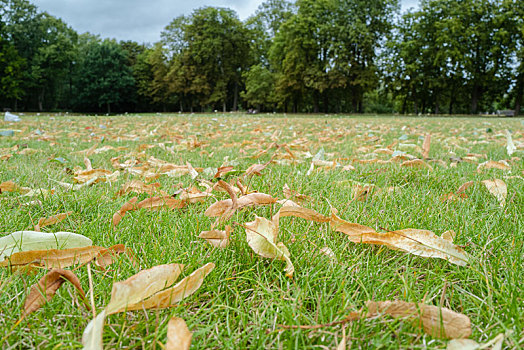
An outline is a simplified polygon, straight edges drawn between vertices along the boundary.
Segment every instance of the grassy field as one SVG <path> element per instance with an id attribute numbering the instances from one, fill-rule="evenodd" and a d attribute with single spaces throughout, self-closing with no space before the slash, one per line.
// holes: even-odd
<path id="1" fill-rule="evenodd" d="M 334 349 L 341 342 L 344 326 L 349 348 L 445 348 L 447 341 L 431 337 L 406 320 L 378 317 L 310 330 L 283 329 L 282 325 L 313 325 L 334 322 L 363 307 L 366 301 L 404 300 L 445 307 L 470 317 L 473 330 L 471 338 L 481 343 L 507 331 L 504 348 L 524 347 L 523 241 L 524 237 L 524 123 L 523 119 L 364 117 L 210 115 L 115 116 L 111 117 L 30 116 L 17 123 L 0 122 L 1 130 L 14 130 L 14 136 L 0 137 L 0 182 L 10 181 L 34 189 L 54 189 L 53 195 L 29 197 L 13 192 L 0 193 L 0 237 L 16 231 L 33 229 L 39 218 L 69 211 L 74 212 L 62 222 L 41 229 L 48 232 L 67 231 L 90 237 L 95 245 L 106 247 L 120 243 L 133 250 L 138 266 L 123 256 L 105 271 L 92 269 L 93 295 L 98 313 L 109 302 L 113 282 L 124 280 L 143 269 L 166 263 L 184 263 L 184 276 L 210 261 L 217 264 L 199 290 L 174 308 L 120 313 L 107 317 L 103 340 L 106 348 L 164 348 L 168 320 L 175 315 L 184 319 L 193 333 L 192 348 L 231 349 Z M 114 213 L 135 194 L 116 195 L 126 182 L 145 179 L 122 169 L 114 181 L 97 183 L 72 192 L 55 181 L 73 183 L 73 171 L 85 168 L 83 150 L 96 150 L 89 157 L 93 167 L 115 171 L 110 158 L 145 160 L 152 156 L 170 163 L 205 169 L 195 181 L 188 175 L 178 177 L 160 176 L 155 180 L 167 194 L 195 185 L 199 178 L 211 180 L 217 167 L 229 165 L 244 172 L 250 165 L 274 160 L 259 175 L 244 179 L 244 185 L 282 200 L 284 185 L 312 199 L 303 205 L 328 216 L 333 206 L 342 219 L 384 231 L 412 228 L 430 230 L 439 235 L 451 229 L 457 233 L 455 243 L 471 255 L 468 266 L 458 266 L 441 259 L 421 257 L 380 246 L 351 243 L 347 236 L 324 224 L 291 217 L 280 220 L 279 239 L 288 247 L 295 270 L 293 278 L 284 276 L 285 262 L 260 257 L 247 245 L 244 223 L 255 220 L 255 215 L 270 218 L 280 205 L 258 206 L 237 211 L 227 223 L 232 226 L 231 242 L 225 249 L 215 248 L 197 235 L 210 228 L 215 220 L 203 214 L 214 201 L 229 198 L 225 192 L 213 192 L 216 197 L 175 210 L 139 210 L 128 213 L 114 229 L 111 222 Z M 46 271 L 28 275 L 1 268 L 0 273 L 0 335 L 3 349 L 36 348 L 80 348 L 83 330 L 93 317 L 91 311 L 79 303 L 72 285 L 65 284 L 50 302 L 15 326 L 29 289 Z M 421 159 L 422 140 L 431 133 L 431 148 L 426 163 L 432 167 L 412 168 L 399 165 L 403 162 L 362 162 L 369 159 L 390 160 L 393 156 L 382 150 L 402 151 Z M 507 199 L 503 206 L 479 181 L 498 178 L 507 183 Z M 443 201 L 442 196 L 451 193 L 466 181 L 476 181 L 464 198 Z M 488 169 L 476 171 L 479 164 L 489 160 L 506 160 L 510 170 Z M 75 270 L 87 294 L 91 294 L 86 266 Z M 510 157 L 506 153 L 506 129 L 510 130 L 518 150 Z M 342 166 L 320 166 L 309 172 L 313 155 Z M 375 185 L 375 191 L 364 197 L 356 189 L 356 182 Z M 330 247 L 334 257 L 321 253 L 323 247 Z M 225 179 L 234 183 L 240 171 Z"/>

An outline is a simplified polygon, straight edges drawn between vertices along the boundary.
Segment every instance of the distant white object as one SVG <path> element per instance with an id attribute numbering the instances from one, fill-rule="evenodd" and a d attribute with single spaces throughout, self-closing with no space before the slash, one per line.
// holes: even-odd
<path id="1" fill-rule="evenodd" d="M 21 121 L 20 117 L 16 115 L 9 112 L 5 112 L 5 114 L 4 121 L 11 122 L 17 122 Z"/>
<path id="2" fill-rule="evenodd" d="M 517 149 L 514 143 L 513 142 L 510 131 L 506 129 L 505 132 L 506 132 L 507 144 L 507 150 L 508 156 L 511 156 Z"/>

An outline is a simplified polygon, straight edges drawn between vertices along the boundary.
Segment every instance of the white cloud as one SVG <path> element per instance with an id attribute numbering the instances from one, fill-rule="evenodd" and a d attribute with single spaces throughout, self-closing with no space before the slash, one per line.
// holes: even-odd
<path id="1" fill-rule="evenodd" d="M 170 23 L 172 19 L 180 15 L 188 15 L 195 9 L 205 6 L 212 6 L 227 7 L 236 11 L 242 21 L 254 13 L 263 0 L 148 0 L 32 0 L 41 10 L 48 12 L 52 15 L 61 18 L 69 25 L 80 33 L 87 32 L 94 34 L 99 34 L 104 38 L 115 38 L 119 40 L 130 40 L 153 43 L 160 39 L 160 33 L 166 25 Z M 402 0 L 403 10 L 418 4 L 418 0 Z"/>

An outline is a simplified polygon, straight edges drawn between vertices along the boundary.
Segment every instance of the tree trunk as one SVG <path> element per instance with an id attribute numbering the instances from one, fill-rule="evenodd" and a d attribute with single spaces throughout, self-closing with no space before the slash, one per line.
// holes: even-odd
<path id="1" fill-rule="evenodd" d="M 238 84 L 236 81 L 234 84 L 234 95 L 233 106 L 232 110 L 236 112 L 239 109 L 237 108 L 238 102 L 238 95 L 239 93 Z"/>
<path id="2" fill-rule="evenodd" d="M 329 113 L 329 93 L 328 95 L 327 91 L 324 91 L 323 101 L 324 107 L 324 113 Z"/>
<path id="3" fill-rule="evenodd" d="M 181 99 L 179 102 L 180 112 L 183 113 L 183 103 Z"/>
<path id="4" fill-rule="evenodd" d="M 226 105 L 226 101 L 224 99 L 223 104 L 223 112 L 226 113 L 227 111 Z"/>
<path id="5" fill-rule="evenodd" d="M 38 104 L 39 112 L 42 112 L 43 110 L 43 104 L 45 89 L 42 89 L 39 94 L 38 97 Z"/>
<path id="6" fill-rule="evenodd" d="M 318 114 L 319 112 L 319 99 L 318 92 L 316 91 L 314 91 L 313 95 L 313 113 Z"/>
<path id="7" fill-rule="evenodd" d="M 473 87 L 471 99 L 471 114 L 477 114 L 478 110 L 479 91 L 479 88 L 477 84 L 475 83 Z"/>
<path id="8" fill-rule="evenodd" d="M 517 80 L 516 90 L 515 103 L 515 116 L 519 115 L 522 103 L 522 99 L 524 92 L 524 72 L 518 75 Z M 524 62 L 520 64 L 524 66 Z"/>
<path id="9" fill-rule="evenodd" d="M 111 112 L 110 104 L 111 103 L 107 102 L 107 113 L 110 114 Z"/>

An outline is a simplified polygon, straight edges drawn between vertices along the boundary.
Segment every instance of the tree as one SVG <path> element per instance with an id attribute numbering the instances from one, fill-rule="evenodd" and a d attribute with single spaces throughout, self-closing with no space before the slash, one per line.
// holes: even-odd
<path id="1" fill-rule="evenodd" d="M 170 74 L 173 79 L 174 92 L 190 94 L 197 98 L 201 106 L 211 105 L 216 106 L 221 104 L 225 112 L 229 101 L 233 111 L 237 109 L 239 93 L 241 86 L 242 71 L 251 63 L 245 59 L 249 57 L 249 43 L 247 30 L 237 16 L 235 12 L 229 9 L 210 7 L 204 7 L 193 12 L 187 24 L 183 25 L 184 33 L 183 43 L 187 46 L 181 46 L 180 52 L 174 60 Z M 168 47 L 173 42 L 167 42 Z"/>
<path id="2" fill-rule="evenodd" d="M 276 85 L 280 95 L 287 99 L 293 100 L 294 110 L 298 109 L 299 101 L 304 95 L 312 101 L 314 112 L 318 111 L 321 100 L 325 111 L 329 111 L 329 97 L 338 95 L 342 99 L 350 102 L 354 111 L 362 111 L 363 94 L 377 86 L 378 82 L 376 63 L 376 53 L 381 46 L 381 37 L 388 31 L 392 24 L 392 14 L 398 9 L 398 0 L 375 1 L 323 0 L 318 1 L 308 0 L 298 0 L 297 4 L 298 10 L 294 16 L 282 25 L 281 29 L 275 38 L 271 51 L 272 62 L 277 69 L 278 80 Z"/>
<path id="3" fill-rule="evenodd" d="M 77 101 L 77 107 L 84 109 L 92 109 L 92 106 L 100 107 L 105 106 L 107 113 L 111 113 L 111 106 L 122 107 L 128 100 L 134 85 L 134 80 L 131 69 L 127 64 L 128 60 L 127 52 L 114 40 L 108 40 L 100 41 L 95 38 L 89 38 L 82 50 L 85 56 L 79 63 L 77 71 L 76 89 Z"/>
<path id="4" fill-rule="evenodd" d="M 273 74 L 265 65 L 260 64 L 249 67 L 251 68 L 243 74 L 245 81 L 246 89 L 240 96 L 247 101 L 249 105 L 254 106 L 260 111 L 263 110 L 264 106 L 272 105 L 277 102 L 275 94 L 275 79 Z"/>
<path id="5" fill-rule="evenodd" d="M 14 46 L 1 34 L 6 32 L 3 31 L 4 25 L 0 20 L 0 103 L 7 103 L 13 100 L 16 102 L 21 99 L 25 92 L 22 87 L 23 85 L 23 69 L 25 65 L 25 61 L 18 53 Z"/>

